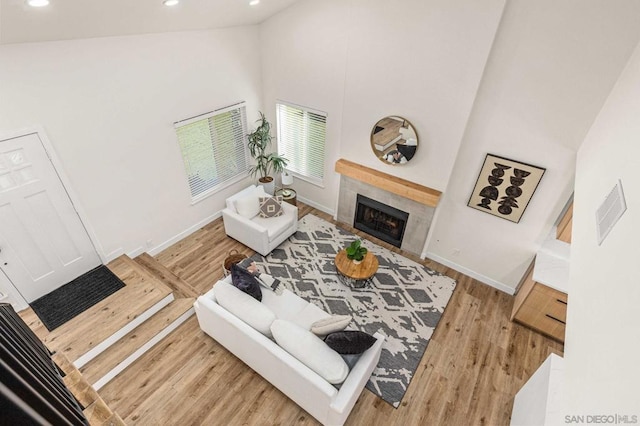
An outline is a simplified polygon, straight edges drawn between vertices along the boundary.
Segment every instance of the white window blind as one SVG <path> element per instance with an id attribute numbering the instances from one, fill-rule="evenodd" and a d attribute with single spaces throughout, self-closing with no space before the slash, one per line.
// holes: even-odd
<path id="1" fill-rule="evenodd" d="M 245 104 L 242 103 L 175 123 L 178 142 L 181 150 L 193 202 L 199 201 L 217 190 L 246 176 L 249 166 L 246 139 L 247 129 Z"/>
<path id="2" fill-rule="evenodd" d="M 295 175 L 318 185 L 323 185 L 326 130 L 326 113 L 295 105 L 282 103 L 277 103 L 277 130 L 278 152 L 289 160 L 286 168 Z"/>

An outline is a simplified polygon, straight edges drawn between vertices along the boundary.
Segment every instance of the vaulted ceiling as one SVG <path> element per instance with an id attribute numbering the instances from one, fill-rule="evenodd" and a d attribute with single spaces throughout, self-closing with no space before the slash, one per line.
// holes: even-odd
<path id="1" fill-rule="evenodd" d="M 51 0 L 47 7 L 36 8 L 28 6 L 25 0 L 0 0 L 0 44 L 49 41 L 179 31 L 200 30 L 257 24 L 299 0 L 261 0 L 259 4 L 253 6 L 249 5 L 250 0 L 183 0 L 176 6 L 170 7 L 164 6 L 162 0 Z"/>

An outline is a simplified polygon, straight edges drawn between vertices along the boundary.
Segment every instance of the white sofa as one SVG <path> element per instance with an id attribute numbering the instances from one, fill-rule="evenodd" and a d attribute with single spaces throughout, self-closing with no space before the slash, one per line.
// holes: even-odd
<path id="1" fill-rule="evenodd" d="M 302 362 L 281 347 L 273 340 L 250 326 L 219 304 L 216 295 L 216 286 L 211 290 L 197 299 L 194 305 L 199 324 L 202 330 L 212 337 L 324 425 L 343 425 L 377 364 L 379 359 L 384 338 L 380 333 L 375 334 L 376 341 L 373 346 L 361 354 L 338 389 Z M 330 315 L 287 290 L 279 296 L 269 290 L 263 289 L 262 304 L 269 308 L 277 318 L 293 322 L 308 330 L 312 322 Z M 229 284 L 232 278 L 228 277 L 224 281 Z"/>
<path id="2" fill-rule="evenodd" d="M 222 212 L 225 231 L 227 235 L 249 247 L 262 255 L 266 255 L 297 231 L 298 221 L 298 208 L 286 202 L 282 203 L 284 214 L 278 217 L 263 218 L 256 214 L 249 217 L 240 214 L 237 207 L 238 200 L 268 195 L 264 191 L 262 186 L 251 185 L 226 200 L 226 207 Z"/>

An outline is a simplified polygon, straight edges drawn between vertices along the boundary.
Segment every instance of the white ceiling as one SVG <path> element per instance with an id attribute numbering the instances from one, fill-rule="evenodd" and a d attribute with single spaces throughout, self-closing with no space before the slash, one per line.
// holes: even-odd
<path id="1" fill-rule="evenodd" d="M 42 8 L 34 8 L 27 5 L 25 0 L 0 0 L 0 44 L 48 41 L 178 31 L 199 30 L 258 24 L 299 0 L 261 0 L 257 6 L 249 6 L 249 0 L 182 0 L 179 5 L 172 7 L 163 6 L 162 0 L 50 0 L 50 5 Z"/>

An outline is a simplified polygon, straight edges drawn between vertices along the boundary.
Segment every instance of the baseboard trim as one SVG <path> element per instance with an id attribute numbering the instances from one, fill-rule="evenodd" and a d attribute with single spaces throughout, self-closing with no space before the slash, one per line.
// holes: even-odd
<path id="1" fill-rule="evenodd" d="M 143 313 L 135 318 L 126 325 L 73 362 L 73 364 L 78 370 L 82 367 L 138 326 L 174 300 L 174 294 L 170 293 Z"/>
<path id="2" fill-rule="evenodd" d="M 155 256 L 167 248 L 183 239 L 187 237 L 198 230 L 203 227 L 222 216 L 222 212 L 221 210 L 193 225 L 185 230 L 170 238 L 164 242 L 159 245 L 148 250 L 147 251 L 151 256 Z M 142 253 L 139 253 L 134 256 L 129 256 L 133 258 Z"/>
<path id="3" fill-rule="evenodd" d="M 148 341 L 142 346 L 126 358 L 105 375 L 93 384 L 93 388 L 98 391 L 105 385 L 119 374 L 130 365 L 142 356 L 154 346 L 183 323 L 195 313 L 194 307 L 192 307 L 184 313 Z"/>
<path id="4" fill-rule="evenodd" d="M 422 253 L 421 258 L 428 258 L 443 265 L 453 269 L 470 277 L 510 295 L 514 295 L 515 289 L 505 284 L 485 276 L 449 260 L 429 252 Z"/>
<path id="5" fill-rule="evenodd" d="M 319 204 L 311 200 L 298 196 L 297 199 L 303 203 L 308 205 L 314 208 L 330 215 L 332 216 L 336 215 L 334 210 L 327 207 Z"/>

